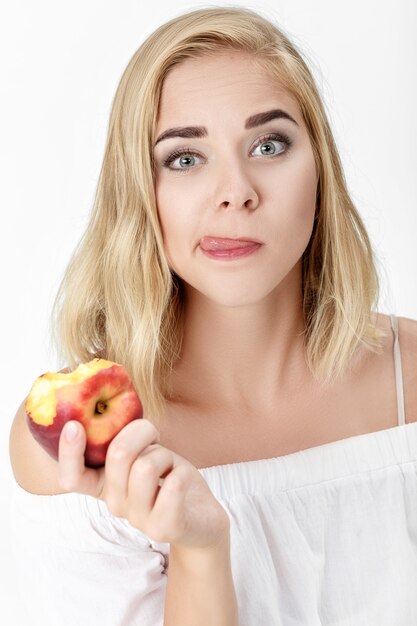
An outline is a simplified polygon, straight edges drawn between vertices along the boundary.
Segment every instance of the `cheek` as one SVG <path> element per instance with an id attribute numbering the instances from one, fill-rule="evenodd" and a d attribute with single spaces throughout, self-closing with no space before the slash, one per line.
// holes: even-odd
<path id="1" fill-rule="evenodd" d="M 293 181 L 291 187 L 293 190 L 292 206 L 294 207 L 294 215 L 302 231 L 311 231 L 313 226 L 316 206 L 317 184 L 317 178 L 314 160 L 312 154 L 311 157 L 298 164 L 297 168 L 293 173 Z"/>
<path id="2" fill-rule="evenodd" d="M 156 200 L 160 222 L 164 232 L 175 237 L 177 233 L 182 237 L 181 233 L 191 235 L 193 227 L 197 227 L 198 217 L 198 208 L 204 205 L 204 183 L 200 177 L 183 174 L 172 175 L 168 173 L 162 173 L 156 182 L 155 191 Z"/>
<path id="3" fill-rule="evenodd" d="M 175 208 L 170 201 L 170 198 L 168 194 L 164 192 L 163 186 L 160 185 L 156 187 L 156 202 L 159 221 L 163 239 L 165 253 L 170 267 L 172 269 L 172 261 L 170 247 L 167 242 L 172 242 L 173 238 L 175 238 L 175 223 L 172 217 L 175 213 Z"/>
<path id="4" fill-rule="evenodd" d="M 161 185 L 156 190 L 156 198 L 158 214 L 163 238 L 165 253 L 167 257 L 170 267 L 176 271 L 181 263 L 181 257 L 192 239 L 192 235 L 191 230 L 193 225 L 191 219 L 191 213 L 188 205 L 182 194 L 175 193 L 175 189 L 171 185 L 170 188 Z"/>
<path id="5" fill-rule="evenodd" d="M 300 257 L 306 249 L 313 230 L 316 205 L 317 181 L 314 161 L 305 158 L 292 163 L 290 167 L 282 169 L 282 175 L 274 182 L 275 192 L 275 200 L 273 204 L 277 207 L 278 215 L 275 222 L 276 236 L 279 243 L 276 254 L 285 256 L 289 263 L 293 263 L 294 259 Z"/>
<path id="6" fill-rule="evenodd" d="M 156 199 L 159 217 L 165 245 L 169 241 L 175 238 L 175 234 L 178 227 L 178 222 L 180 218 L 180 211 L 179 211 L 181 204 L 180 200 L 172 187 L 171 188 L 167 185 L 161 184 L 156 187 Z"/>
<path id="7" fill-rule="evenodd" d="M 165 240 L 166 236 L 166 228 L 170 213 L 169 210 L 168 195 L 169 194 L 165 193 L 164 186 L 157 181 L 155 188 L 155 194 L 157 210 L 162 232 Z"/>

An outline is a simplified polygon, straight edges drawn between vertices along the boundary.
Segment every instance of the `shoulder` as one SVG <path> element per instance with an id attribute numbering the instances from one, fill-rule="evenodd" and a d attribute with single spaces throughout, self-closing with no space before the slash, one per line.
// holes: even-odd
<path id="1" fill-rule="evenodd" d="M 404 317 L 397 317 L 398 323 L 398 337 L 400 346 L 403 375 L 409 382 L 413 381 L 417 382 L 417 320 Z"/>
<path id="2" fill-rule="evenodd" d="M 406 422 L 417 422 L 417 320 L 405 317 L 397 317 L 398 323 L 398 334 L 401 357 L 401 362 L 403 377 L 403 382 L 405 401 L 405 408 Z"/>
<path id="3" fill-rule="evenodd" d="M 414 341 L 414 346 L 417 346 L 417 320 L 415 319 L 403 317 L 397 317 L 399 330 L 402 334 L 402 335 L 407 337 L 412 341 Z"/>
<path id="4" fill-rule="evenodd" d="M 53 458 L 49 456 L 33 437 L 29 430 L 26 419 L 25 403 L 26 398 L 20 406 L 16 414 L 11 427 L 9 438 L 9 454 L 11 466 L 15 480 L 24 490 L 37 495 L 55 495 L 63 492 L 58 483 L 58 463 Z"/>

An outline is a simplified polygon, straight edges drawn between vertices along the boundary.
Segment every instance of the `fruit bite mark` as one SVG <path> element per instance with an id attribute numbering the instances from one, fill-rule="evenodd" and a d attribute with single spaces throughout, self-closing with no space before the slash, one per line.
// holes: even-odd
<path id="1" fill-rule="evenodd" d="M 26 411 L 31 417 L 36 416 L 35 422 L 47 427 L 55 421 L 57 399 L 55 393 L 55 389 L 62 385 L 67 384 L 63 381 L 59 384 L 59 380 L 55 385 L 44 377 L 48 376 L 45 374 L 36 380 L 26 401 Z"/>
<path id="2" fill-rule="evenodd" d="M 59 373 L 48 372 L 37 378 L 25 402 L 28 426 L 33 436 L 50 455 L 57 460 L 58 456 L 60 435 L 63 427 L 70 420 L 80 421 L 85 431 L 87 441 L 84 455 L 85 465 L 89 467 L 100 467 L 104 465 L 108 446 L 116 434 L 131 421 L 143 417 L 143 407 L 126 370 L 122 365 L 98 358 L 88 363 L 79 365 L 75 372 Z"/>
<path id="3" fill-rule="evenodd" d="M 36 379 L 30 391 L 26 404 L 26 411 L 36 423 L 45 426 L 53 424 L 56 415 L 57 405 L 57 389 L 71 385 L 76 385 L 91 377 L 94 377 L 99 372 L 114 367 L 115 363 L 104 359 L 97 358 L 86 364 L 80 364 L 74 372 L 64 373 L 46 372 Z M 100 385 L 100 378 L 96 384 Z"/>
<path id="4" fill-rule="evenodd" d="M 52 424 L 46 426 L 36 420 L 28 413 L 28 425 L 33 436 L 41 445 L 53 458 L 58 459 L 59 440 L 61 431 L 67 421 L 72 420 L 83 421 L 82 408 L 73 406 L 69 403 L 59 402 L 57 413 Z"/>

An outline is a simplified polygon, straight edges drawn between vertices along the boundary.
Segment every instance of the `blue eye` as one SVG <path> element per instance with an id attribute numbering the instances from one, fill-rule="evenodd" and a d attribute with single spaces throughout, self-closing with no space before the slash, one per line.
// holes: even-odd
<path id="1" fill-rule="evenodd" d="M 277 152 L 282 155 L 291 144 L 290 139 L 282 135 L 269 135 L 266 137 L 261 137 L 261 138 L 256 145 L 255 148 L 261 148 L 261 150 L 266 148 L 266 151 L 262 152 L 262 156 L 269 156 L 277 154 Z M 279 151 L 279 148 L 276 148 L 274 144 L 278 143 L 284 145 L 284 149 Z"/>
<path id="2" fill-rule="evenodd" d="M 191 148 L 186 147 L 173 152 L 162 162 L 162 166 L 172 171 L 184 173 L 190 170 L 193 164 L 195 165 L 195 158 L 203 158 Z M 283 134 L 272 133 L 260 138 L 255 145 L 254 148 L 265 145 L 272 146 L 274 142 L 285 145 L 284 149 L 279 152 L 264 152 L 262 156 L 268 156 L 271 158 L 276 158 L 286 153 L 291 146 L 292 142 L 289 137 Z M 180 159 L 180 167 L 172 167 L 171 164 L 178 159 Z M 190 161 L 193 161 L 190 168 Z"/>
<path id="3" fill-rule="evenodd" d="M 189 161 L 194 160 L 195 165 L 195 158 L 199 156 L 194 152 L 186 150 L 178 151 L 171 154 L 169 158 L 163 162 L 164 167 L 172 163 L 179 158 L 180 164 L 184 165 L 184 163 L 190 165 Z M 168 168 L 171 169 L 186 169 L 181 167 L 179 168 Z"/>

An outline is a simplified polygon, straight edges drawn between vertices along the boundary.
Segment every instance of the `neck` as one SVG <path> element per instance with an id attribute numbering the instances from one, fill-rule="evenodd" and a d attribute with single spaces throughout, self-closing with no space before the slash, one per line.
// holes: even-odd
<path id="1" fill-rule="evenodd" d="M 212 409 L 247 411 L 250 415 L 255 410 L 269 406 L 276 409 L 276 403 L 290 385 L 306 380 L 308 375 L 304 349 L 304 335 L 305 326 L 302 309 L 300 268 L 295 268 L 281 284 L 261 301 L 239 306 L 225 306 L 209 300 L 202 294 L 187 285 L 184 326 L 185 330 L 181 358 L 176 367 L 173 379 L 174 401 Z"/>

